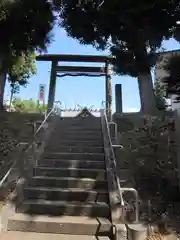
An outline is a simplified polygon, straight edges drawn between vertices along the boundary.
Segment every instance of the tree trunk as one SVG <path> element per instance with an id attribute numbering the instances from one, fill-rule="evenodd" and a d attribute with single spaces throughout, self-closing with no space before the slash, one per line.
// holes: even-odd
<path id="1" fill-rule="evenodd" d="M 4 101 L 4 93 L 6 81 L 6 74 L 7 76 L 6 72 L 0 72 L 0 110 L 3 110 L 4 109 L 3 105 Z"/>
<path id="2" fill-rule="evenodd" d="M 146 42 L 144 39 L 144 37 L 140 31 L 137 31 L 137 29 L 134 23 L 130 22 L 129 27 L 129 31 L 130 35 L 129 36 L 129 40 L 136 66 L 137 74 L 139 89 L 141 105 L 141 112 L 148 115 L 153 115 L 151 114 L 157 113 L 156 103 L 151 73 L 150 68 L 150 61 L 147 49 Z"/>
<path id="3" fill-rule="evenodd" d="M 138 78 L 139 91 L 140 97 L 141 107 L 141 111 L 145 114 L 149 114 L 151 115 L 156 113 L 157 111 L 156 102 L 153 87 L 153 85 L 151 73 L 146 73 L 148 74 L 142 73 L 144 74 L 139 73 Z"/>
<path id="4" fill-rule="evenodd" d="M 1 56 L 0 61 L 0 111 L 3 110 L 4 110 L 3 104 L 4 102 L 4 93 L 6 81 L 7 72 L 5 66 L 4 59 L 2 55 L 0 55 Z"/>
<path id="5" fill-rule="evenodd" d="M 13 98 L 15 85 L 13 84 L 12 88 L 11 89 L 11 93 L 9 105 L 9 110 L 11 113 L 11 107 Z"/>

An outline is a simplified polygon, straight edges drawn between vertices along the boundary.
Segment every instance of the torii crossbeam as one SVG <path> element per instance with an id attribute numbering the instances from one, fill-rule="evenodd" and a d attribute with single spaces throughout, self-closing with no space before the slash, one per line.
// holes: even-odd
<path id="1" fill-rule="evenodd" d="M 103 76 L 105 77 L 106 99 L 106 107 L 108 115 L 112 113 L 112 87 L 111 78 L 109 70 L 109 66 L 115 58 L 111 56 L 88 55 L 67 55 L 63 54 L 59 55 L 45 54 L 47 55 L 40 55 L 36 57 L 37 62 L 38 61 L 51 61 L 51 74 L 49 90 L 48 103 L 48 109 L 52 109 L 53 107 L 54 102 L 55 98 L 56 80 L 57 77 L 74 76 L 83 76 L 96 77 Z M 76 62 L 103 63 L 106 65 L 103 67 L 97 67 L 75 66 L 59 66 L 58 63 L 61 62 Z"/>

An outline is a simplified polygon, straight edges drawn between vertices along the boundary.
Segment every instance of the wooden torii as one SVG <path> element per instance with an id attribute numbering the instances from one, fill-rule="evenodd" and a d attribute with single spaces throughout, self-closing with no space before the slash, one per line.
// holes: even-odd
<path id="1" fill-rule="evenodd" d="M 40 55 L 36 57 L 37 62 L 38 61 L 51 61 L 51 74 L 49 87 L 48 104 L 48 109 L 52 109 L 54 104 L 55 97 L 56 81 L 57 77 L 74 76 L 82 76 L 95 77 L 104 76 L 105 78 L 106 100 L 105 99 L 106 105 L 107 114 L 111 116 L 112 112 L 112 82 L 110 73 L 109 69 L 109 65 L 111 64 L 114 59 L 114 57 L 110 56 L 88 55 L 69 55 L 61 54 L 59 55 L 47 54 L 45 55 Z M 106 65 L 103 67 L 97 67 L 75 66 L 59 66 L 58 63 L 61 62 L 76 62 L 103 63 Z"/>

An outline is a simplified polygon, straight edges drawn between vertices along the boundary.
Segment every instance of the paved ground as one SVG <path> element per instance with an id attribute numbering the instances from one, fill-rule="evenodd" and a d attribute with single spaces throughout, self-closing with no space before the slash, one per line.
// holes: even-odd
<path id="1" fill-rule="evenodd" d="M 7 233 L 1 235 L 3 236 L 0 236 L 0 240 L 21 240 L 19 239 L 28 240 L 33 240 L 31 239 L 38 240 L 50 240 L 48 239 L 55 240 L 109 240 L 109 238 L 108 237 L 104 237 L 86 236 L 66 235 L 52 234 L 34 233 L 13 232 L 9 232 Z"/>
<path id="2" fill-rule="evenodd" d="M 2 208 L 4 204 L 4 202 L 0 202 L 0 233 L 1 231 L 1 214 Z"/>

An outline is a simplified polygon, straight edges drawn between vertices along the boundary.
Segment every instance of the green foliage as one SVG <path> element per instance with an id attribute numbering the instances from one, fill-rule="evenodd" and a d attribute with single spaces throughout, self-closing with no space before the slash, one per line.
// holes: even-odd
<path id="1" fill-rule="evenodd" d="M 179 69 L 180 63 L 180 56 L 177 54 L 167 59 L 167 60 L 164 66 L 163 65 L 164 70 L 166 73 L 166 77 L 165 77 L 161 80 L 166 84 L 166 88 L 167 94 L 173 94 L 177 95 L 176 101 L 180 102 L 180 67 Z"/>
<path id="2" fill-rule="evenodd" d="M 132 171 L 132 175 L 135 180 L 135 186 L 139 193 L 142 199 L 147 200 L 152 200 L 156 199 L 155 204 L 162 203 L 166 204 L 159 207 L 167 207 L 167 202 L 174 202 L 180 200 L 180 196 L 178 186 L 178 178 L 177 155 L 174 132 L 174 120 L 169 117 L 164 118 L 156 117 L 148 117 L 144 119 L 144 123 L 141 127 L 125 133 L 121 133 L 121 144 L 125 146 L 124 151 L 125 151 L 124 156 L 127 155 L 128 161 L 128 165 Z M 162 209 L 160 210 L 164 211 L 167 209 Z M 157 212 L 159 210 L 156 208 Z"/>
<path id="3" fill-rule="evenodd" d="M 4 127 L 0 129 L 0 153 L 1 159 L 4 156 L 6 156 L 10 153 L 8 152 L 12 152 L 16 146 L 18 142 L 14 139 L 13 135 L 10 130 L 11 129 L 5 129 Z"/>
<path id="4" fill-rule="evenodd" d="M 38 104 L 38 102 L 33 100 L 34 99 L 24 100 L 19 99 L 21 98 L 16 98 L 12 101 L 12 105 L 15 111 L 19 112 L 30 113 L 40 113 L 45 111 L 46 109 L 47 111 L 47 105 Z"/>
<path id="5" fill-rule="evenodd" d="M 36 57 L 35 52 L 27 52 L 26 54 L 24 53 L 20 54 L 22 55 L 12 57 L 11 61 L 11 65 L 9 68 L 8 75 L 8 79 L 11 84 L 12 90 L 16 92 L 19 90 L 18 87 L 19 86 L 26 86 L 28 82 L 28 81 L 32 75 L 36 74 Z"/>
<path id="6" fill-rule="evenodd" d="M 158 109 L 161 110 L 166 110 L 167 106 L 168 106 L 167 103 L 165 96 L 166 95 L 166 91 L 164 85 L 162 85 L 162 83 L 158 80 L 156 80 L 155 85 L 154 91 L 155 95 L 156 103 Z"/>
<path id="7" fill-rule="evenodd" d="M 0 179 L 2 179 L 12 165 L 13 164 L 14 156 L 15 155 L 11 155 L 17 148 L 18 146 L 20 130 L 16 128 L 16 124 L 13 125 L 4 114 L 3 116 L 1 116 L 0 135 Z"/>
<path id="8" fill-rule="evenodd" d="M 19 88 L 18 84 L 26 85 L 30 73 L 34 71 L 30 66 L 28 68 L 28 59 L 30 59 L 34 51 L 39 51 L 46 50 L 47 45 L 51 42 L 51 31 L 53 27 L 55 18 L 53 14 L 51 3 L 47 0 L 38 0 L 35 2 L 31 0 L 2 0 L 0 3 L 0 30 L 1 34 L 0 43 L 0 71 L 5 80 L 7 74 L 9 69 L 9 74 L 12 84 L 13 89 L 15 89 L 14 83 L 18 92 Z M 3 103 L 4 85 L 1 81 L 0 102 L 1 100 L 0 106 L 3 110 Z M 26 60 L 26 65 L 22 64 L 23 58 Z M 22 70 L 21 66 L 18 72 L 18 65 L 24 66 Z"/>
<path id="9" fill-rule="evenodd" d="M 67 31 L 68 35 L 76 39 L 83 44 L 91 44 L 99 49 L 110 49 L 112 54 L 116 56 L 115 65 L 115 69 L 118 74 L 128 74 L 136 77 L 140 73 L 149 73 L 151 68 L 155 63 L 154 53 L 160 49 L 162 41 L 171 37 L 174 37 L 178 40 L 180 40 L 180 27 L 175 23 L 179 20 L 180 8 L 180 2 L 178 1 L 165 0 L 155 1 L 135 1 L 131 0 L 125 1 L 114 0 L 98 1 L 82 1 L 76 0 L 64 1 L 56 0 L 54 2 L 55 6 L 59 7 L 60 17 L 60 25 Z"/>
<path id="10" fill-rule="evenodd" d="M 1 12 L 0 17 L 0 22 L 5 21 L 7 19 L 9 12 L 9 11 L 14 4 L 15 4 L 15 0 L 1 0 L 0 5 L 0 14 Z"/>
<path id="11" fill-rule="evenodd" d="M 17 57 L 21 52 L 32 51 L 35 49 L 46 49 L 46 45 L 50 42 L 50 36 L 49 34 L 53 26 L 54 18 L 52 10 L 51 5 L 48 0 L 38 0 L 35 2 L 31 0 L 4 0 L 0 5 L 0 30 L 1 34 L 0 43 L 0 53 L 3 54 L 10 54 L 8 55 L 15 54 Z"/>

